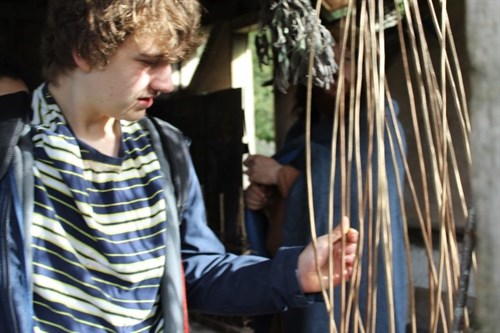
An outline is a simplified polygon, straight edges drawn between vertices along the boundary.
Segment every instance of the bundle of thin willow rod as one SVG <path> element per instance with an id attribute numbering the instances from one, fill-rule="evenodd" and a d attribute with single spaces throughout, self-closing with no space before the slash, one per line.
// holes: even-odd
<path id="1" fill-rule="evenodd" d="M 417 332 L 417 328 L 425 328 L 432 332 L 466 331 L 470 324 L 466 305 L 462 304 L 456 309 L 459 292 L 460 264 L 457 225 L 466 220 L 469 214 L 464 185 L 467 181 L 467 171 L 471 163 L 469 142 L 470 126 L 462 75 L 447 10 L 447 0 L 442 0 L 437 8 L 431 0 L 427 2 L 440 52 L 437 60 L 431 56 L 428 38 L 422 22 L 421 3 L 414 0 L 396 0 L 392 11 L 397 27 L 401 56 L 401 70 L 409 107 L 400 113 L 409 113 L 410 125 L 406 127 L 408 144 L 413 147 L 411 155 L 403 159 L 405 178 L 404 191 L 398 186 L 402 214 L 408 265 L 409 320 L 412 332 Z M 354 125 L 362 102 L 372 115 L 369 119 L 373 140 L 379 149 L 404 152 L 402 137 L 399 132 L 389 138 L 390 146 L 385 146 L 383 135 L 387 122 L 385 111 L 386 101 L 392 99 L 391 88 L 394 83 L 387 80 L 384 31 L 382 27 L 386 14 L 383 1 L 368 0 L 360 1 L 348 0 L 347 14 L 343 21 L 345 32 L 342 42 L 344 52 L 349 49 L 353 60 L 351 86 L 343 86 L 344 67 L 342 59 L 339 65 L 337 96 L 344 96 L 344 90 L 350 90 L 349 101 L 336 98 L 332 147 L 347 147 L 333 153 L 347 156 L 339 166 L 332 163 L 331 175 L 335 175 L 335 168 L 341 168 L 342 198 L 333 198 L 333 192 L 329 200 L 342 200 L 342 215 L 347 215 L 351 188 L 347 187 L 349 177 L 361 177 L 361 169 L 350 175 L 353 161 L 359 160 L 359 134 L 345 127 Z M 365 212 L 366 208 L 377 211 L 372 230 L 363 230 L 364 223 L 359 223 L 361 237 L 369 237 L 368 248 L 376 250 L 382 247 L 386 264 L 384 268 L 387 285 L 391 295 L 392 283 L 390 216 L 388 212 L 388 192 L 383 154 L 379 154 L 376 164 L 378 201 L 374 204 L 369 202 L 373 184 L 367 181 L 366 188 L 357 189 L 360 217 L 373 216 Z M 418 232 L 425 246 L 428 274 L 428 323 L 417 322 L 411 249 L 408 226 L 409 208 L 417 217 L 418 229 L 411 229 L 413 233 Z M 358 265 L 349 284 L 342 282 L 341 295 L 334 295 L 333 285 L 324 286 L 323 294 L 328 311 L 333 314 L 333 297 L 342 297 L 342 318 L 354 318 L 355 326 L 348 326 L 347 319 L 340 322 L 331 321 L 331 332 L 374 332 L 374 322 L 362 322 L 357 307 L 357 287 L 361 278 L 361 269 Z M 315 245 L 316 238 L 311 169 L 311 151 L 307 148 L 308 191 L 312 238 Z M 312 75 L 314 48 L 310 48 L 309 63 L 306 136 L 309 148 L 311 137 L 310 129 L 311 121 L 310 114 L 313 79 Z M 372 292 L 368 310 L 374 318 L 377 293 Z M 395 331 L 394 316 L 389 313 L 391 333 Z M 366 169 L 366 178 L 371 179 L 375 165 Z M 378 265 L 375 254 L 369 263 L 375 271 Z M 456 324 L 456 315 L 464 314 L 463 322 Z M 329 231 L 333 225 L 333 212 L 330 210 Z M 372 274 L 372 286 L 376 286 L 376 276 Z M 316 5 L 316 13 L 320 12 L 321 0 Z M 450 129 L 451 122 L 457 127 L 458 131 Z M 361 95 L 362 85 L 366 93 Z M 464 164 L 466 171 L 460 169 Z M 391 117 L 396 117 L 393 110 Z"/>
<path id="2" fill-rule="evenodd" d="M 300 83 L 304 84 L 307 80 L 307 72 L 313 73 L 314 84 L 328 89 L 334 80 L 334 74 L 337 69 L 331 46 L 333 42 L 330 33 L 322 26 L 314 25 L 317 15 L 308 0 L 261 0 L 260 25 L 259 33 L 256 37 L 256 49 L 260 64 L 269 65 L 270 59 L 274 59 L 274 86 L 285 94 L 291 84 L 295 85 Z M 312 55 L 315 60 L 312 66 L 308 68 L 308 51 L 311 47 L 315 50 Z"/>

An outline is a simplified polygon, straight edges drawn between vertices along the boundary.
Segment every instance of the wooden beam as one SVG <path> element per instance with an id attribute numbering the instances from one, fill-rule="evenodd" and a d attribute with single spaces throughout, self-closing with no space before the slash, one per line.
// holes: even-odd
<path id="1" fill-rule="evenodd" d="M 500 38 L 497 30 L 500 25 L 500 3 L 496 1 L 478 1 L 468 0 L 466 10 L 467 44 L 471 62 L 471 93 L 470 104 L 472 128 L 471 144 L 472 148 L 472 182 L 474 207 L 477 214 L 477 237 L 478 277 L 477 281 L 478 303 L 478 332 L 484 333 L 493 332 L 498 332 L 500 325 L 500 257 L 497 252 L 500 245 L 499 207 L 500 197 L 500 180 L 499 176 L 500 164 L 500 100 L 500 59 L 498 55 L 500 48 Z"/>
<path id="2" fill-rule="evenodd" d="M 26 21 L 45 21 L 46 17 L 46 6 L 43 4 L 35 2 L 34 4 L 11 2 L 6 3 L 0 3 L 0 19 L 4 19 Z"/>
<path id="3" fill-rule="evenodd" d="M 259 4 L 258 0 L 202 0 L 201 3 L 203 8 L 202 15 L 202 25 L 211 25 L 222 22 L 233 21 L 242 16 L 247 16 L 250 14 L 254 14 L 258 12 Z"/>

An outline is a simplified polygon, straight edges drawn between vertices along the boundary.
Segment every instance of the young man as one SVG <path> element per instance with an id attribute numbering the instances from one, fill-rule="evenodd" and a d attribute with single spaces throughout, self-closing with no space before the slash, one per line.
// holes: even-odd
<path id="1" fill-rule="evenodd" d="M 327 236 L 319 239 L 316 254 L 312 246 L 280 249 L 274 259 L 228 254 L 206 224 L 202 197 L 196 176 L 180 133 L 164 123 L 145 117 L 145 112 L 159 93 L 172 91 L 171 64 L 187 56 L 199 43 L 199 5 L 197 0 L 124 0 L 120 1 L 56 0 L 50 2 L 43 46 L 44 63 L 47 80 L 33 94 L 31 123 L 20 129 L 13 127 L 14 137 L 20 137 L 15 146 L 9 145 L 0 176 L 1 266 L 0 332 L 62 331 L 97 332 L 181 332 L 190 330 L 185 319 L 184 284 L 189 306 L 210 313 L 236 315 L 269 313 L 311 305 L 313 296 L 328 280 L 329 260 L 334 259 L 333 283 L 350 276 L 357 246 L 357 232 L 349 228 L 347 221 L 333 233 L 331 247 Z M 20 103 L 9 113 L 22 115 L 25 110 Z M 345 239 L 345 256 L 341 258 L 341 237 Z M 175 187 L 181 177 L 183 188 Z"/>

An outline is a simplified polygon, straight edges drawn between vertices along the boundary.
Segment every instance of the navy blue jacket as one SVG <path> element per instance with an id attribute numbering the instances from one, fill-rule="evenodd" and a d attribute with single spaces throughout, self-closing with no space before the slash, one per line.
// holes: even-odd
<path id="1" fill-rule="evenodd" d="M 167 228 L 167 241 L 174 245 L 167 247 L 167 269 L 162 286 L 162 308 L 165 319 L 165 332 L 175 333 L 183 331 L 182 312 L 182 282 L 177 271 L 171 269 L 177 260 L 182 260 L 185 276 L 187 299 L 190 308 L 213 314 L 226 315 L 253 315 L 284 311 L 291 307 L 305 307 L 312 303 L 311 298 L 302 293 L 297 277 L 297 263 L 302 247 L 282 248 L 273 260 L 251 255 L 238 256 L 226 252 L 224 247 L 207 225 L 204 204 L 198 180 L 188 151 L 188 147 L 180 132 L 168 124 L 157 119 L 145 118 L 142 122 L 148 130 L 166 178 L 164 191 L 168 207 L 168 220 L 176 224 L 176 228 Z M 32 301 L 30 233 L 31 217 L 33 209 L 33 158 L 28 124 L 25 115 L 31 113 L 27 94 L 0 95 L 0 150 L 2 162 L 0 172 L 0 304 L 0 332 L 24 333 L 32 332 Z M 185 167 L 181 170 L 174 170 L 179 164 L 171 158 L 182 160 Z M 175 186 L 180 182 L 183 193 Z M 167 153 L 165 145 L 169 145 L 171 153 Z"/>

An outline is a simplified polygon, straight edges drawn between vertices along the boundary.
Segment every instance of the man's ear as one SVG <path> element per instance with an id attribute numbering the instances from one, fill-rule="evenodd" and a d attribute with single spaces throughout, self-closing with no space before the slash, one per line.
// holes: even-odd
<path id="1" fill-rule="evenodd" d="M 92 67 L 87 60 L 82 57 L 75 49 L 73 49 L 72 54 L 74 61 L 77 67 L 82 71 L 86 73 L 90 72 L 92 68 Z"/>

